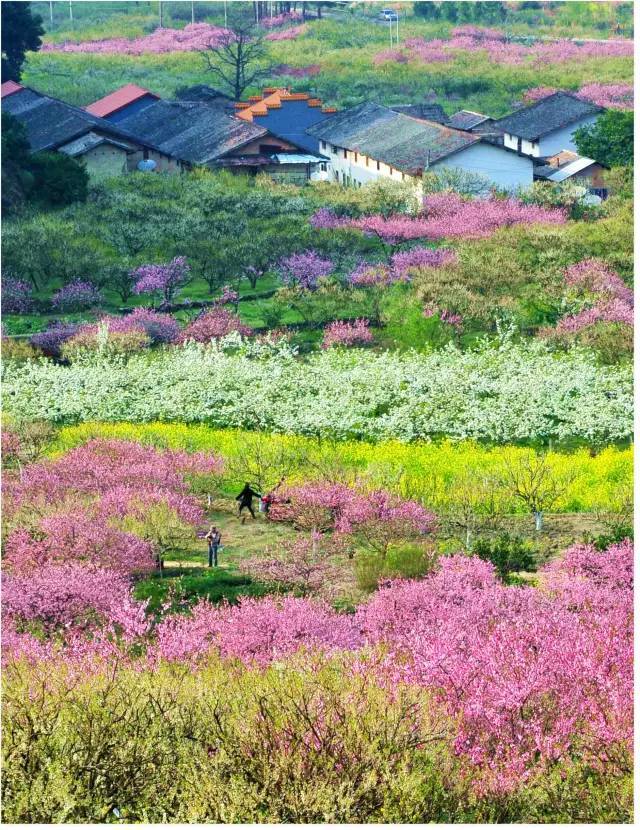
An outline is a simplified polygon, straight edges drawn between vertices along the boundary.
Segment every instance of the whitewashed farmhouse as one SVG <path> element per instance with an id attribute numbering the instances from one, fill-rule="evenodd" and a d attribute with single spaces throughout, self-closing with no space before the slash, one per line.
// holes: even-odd
<path id="1" fill-rule="evenodd" d="M 505 146 L 500 141 L 481 134 L 451 128 L 437 122 L 411 117 L 375 103 L 367 102 L 336 114 L 309 128 L 307 132 L 319 140 L 319 152 L 329 158 L 329 171 L 332 178 L 346 186 L 359 186 L 383 178 L 399 181 L 414 180 L 418 183 L 426 171 L 437 172 L 446 167 L 485 177 L 492 185 L 510 191 L 531 185 L 533 181 L 533 161 L 529 156 Z"/>
<path id="2" fill-rule="evenodd" d="M 573 135 L 578 128 L 592 125 L 604 109 L 565 92 L 557 92 L 500 119 L 495 120 L 492 125 L 492 131 L 502 133 L 504 137 L 504 146 L 536 158 L 550 156 L 563 150 L 577 151 Z"/>

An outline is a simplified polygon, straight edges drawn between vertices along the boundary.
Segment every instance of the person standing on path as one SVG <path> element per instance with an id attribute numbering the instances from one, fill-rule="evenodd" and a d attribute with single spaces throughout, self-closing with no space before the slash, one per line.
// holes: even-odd
<path id="1" fill-rule="evenodd" d="M 261 494 L 253 490 L 248 482 L 246 482 L 244 488 L 236 498 L 239 503 L 238 516 L 240 519 L 243 509 L 247 508 L 254 521 L 256 517 L 253 508 L 253 498 L 255 497 L 260 498 Z M 242 517 L 244 522 L 246 517 Z"/>
<path id="2" fill-rule="evenodd" d="M 205 537 L 208 543 L 208 563 L 209 567 L 218 566 L 218 551 L 221 540 L 221 532 L 213 525 L 211 525 L 209 531 Z"/>

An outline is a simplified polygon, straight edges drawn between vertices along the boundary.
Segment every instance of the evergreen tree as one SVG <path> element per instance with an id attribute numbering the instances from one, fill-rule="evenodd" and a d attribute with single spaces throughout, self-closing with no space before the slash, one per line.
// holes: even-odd
<path id="1" fill-rule="evenodd" d="M 634 148 L 634 111 L 627 111 L 609 110 L 600 116 L 593 125 L 576 130 L 574 137 L 579 153 L 609 167 L 629 165 L 633 164 Z"/>
<path id="2" fill-rule="evenodd" d="M 1 36 L 2 60 L 1 68 L 3 82 L 9 80 L 19 81 L 26 51 L 37 51 L 41 45 L 41 37 L 44 33 L 41 16 L 32 15 L 29 2 L 15 2 L 4 0 L 0 6 L 2 27 Z"/>

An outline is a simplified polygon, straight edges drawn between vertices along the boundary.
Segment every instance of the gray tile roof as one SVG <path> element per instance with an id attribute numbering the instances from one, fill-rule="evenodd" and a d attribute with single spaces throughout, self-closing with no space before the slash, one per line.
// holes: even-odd
<path id="1" fill-rule="evenodd" d="M 130 132 L 139 135 L 156 145 L 166 154 L 193 164 L 205 164 L 243 146 L 253 140 L 267 134 L 266 129 L 230 116 L 221 109 L 199 102 L 170 102 L 161 100 L 119 122 Z"/>
<path id="2" fill-rule="evenodd" d="M 416 174 L 425 169 L 431 164 L 482 140 L 480 136 L 454 130 L 437 123 L 417 119 L 376 104 L 367 102 L 341 112 L 309 128 L 308 133 L 333 144 L 362 154 L 390 165 L 404 172 Z"/>
<path id="3" fill-rule="evenodd" d="M 511 134 L 532 141 L 536 140 L 540 137 L 586 118 L 604 112 L 602 108 L 564 92 L 557 92 L 542 99 L 494 122 L 495 129 L 501 132 Z"/>
<path id="4" fill-rule="evenodd" d="M 421 103 L 419 104 L 395 105 L 388 106 L 389 108 L 399 113 L 424 120 L 433 121 L 443 124 L 447 123 L 448 117 L 440 104 L 434 104 Z"/>
<path id="5" fill-rule="evenodd" d="M 139 141 L 126 130 L 115 126 L 111 122 L 54 98 L 39 93 L 29 88 L 25 88 L 2 99 L 2 111 L 10 113 L 24 125 L 32 152 L 52 150 L 77 139 L 91 131 L 98 131 L 103 134 L 152 147 L 148 142 Z"/>
<path id="6" fill-rule="evenodd" d="M 181 90 L 175 94 L 176 100 L 185 101 L 193 101 L 202 102 L 228 108 L 233 109 L 234 99 L 216 88 L 203 84 L 198 84 Z"/>
<path id="7" fill-rule="evenodd" d="M 445 122 L 447 126 L 457 129 L 466 130 L 470 130 L 487 121 L 490 120 L 488 116 L 468 110 L 461 110 L 453 115 Z"/>
<path id="8" fill-rule="evenodd" d="M 62 145 L 58 148 L 59 151 L 73 157 L 83 154 L 96 147 L 106 143 L 118 147 L 127 151 L 135 150 L 135 146 L 130 142 L 125 142 L 109 136 L 104 136 L 92 131 L 90 131 L 82 136 L 66 144 Z"/>

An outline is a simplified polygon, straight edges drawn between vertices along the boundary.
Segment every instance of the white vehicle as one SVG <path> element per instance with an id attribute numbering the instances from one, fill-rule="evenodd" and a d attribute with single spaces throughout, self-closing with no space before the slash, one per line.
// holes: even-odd
<path id="1" fill-rule="evenodd" d="M 383 9 L 380 13 L 380 19 L 391 22 L 392 21 L 394 22 L 398 20 L 398 16 L 397 12 L 391 9 Z"/>

